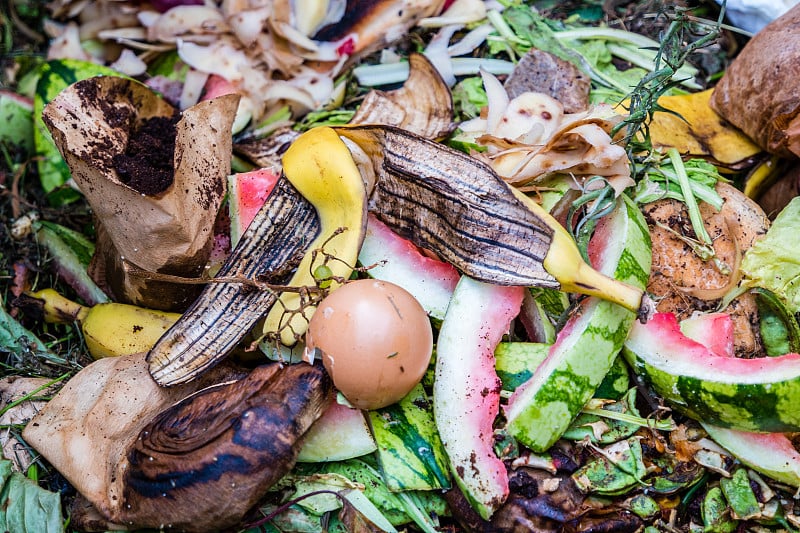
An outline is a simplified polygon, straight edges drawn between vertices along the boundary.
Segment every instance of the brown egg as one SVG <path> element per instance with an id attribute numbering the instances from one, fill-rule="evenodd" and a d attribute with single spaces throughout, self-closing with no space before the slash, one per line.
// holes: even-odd
<path id="1" fill-rule="evenodd" d="M 321 302 L 311 319 L 306 337 L 307 354 L 318 348 L 325 368 L 331 376 L 336 387 L 352 404 L 362 409 L 375 409 L 395 403 L 403 397 L 420 381 L 428 366 L 432 352 L 433 340 L 432 330 L 428 316 L 417 300 L 404 289 L 391 283 L 370 279 L 363 279 L 347 283 L 334 291 Z"/>

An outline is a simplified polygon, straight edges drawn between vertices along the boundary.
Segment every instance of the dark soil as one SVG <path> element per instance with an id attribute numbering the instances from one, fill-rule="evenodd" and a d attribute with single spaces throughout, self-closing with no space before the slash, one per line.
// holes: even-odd
<path id="1" fill-rule="evenodd" d="M 175 128 L 179 115 L 171 117 L 155 117 L 144 120 L 140 127 L 132 131 L 128 141 L 128 145 L 125 152 L 114 156 L 113 163 L 119 178 L 122 182 L 144 195 L 156 195 L 168 189 L 173 184 L 174 170 Z"/>

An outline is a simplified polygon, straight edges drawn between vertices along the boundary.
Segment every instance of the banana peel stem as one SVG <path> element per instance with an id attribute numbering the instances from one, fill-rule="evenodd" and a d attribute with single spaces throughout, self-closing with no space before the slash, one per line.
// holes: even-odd
<path id="1" fill-rule="evenodd" d="M 545 270 L 558 280 L 563 291 L 593 296 L 618 304 L 636 313 L 639 321 L 646 321 L 654 312 L 653 302 L 646 295 L 645 291 L 639 288 L 612 278 L 596 270 L 584 261 L 575 243 L 566 231 L 561 228 L 554 228 L 551 245 L 543 263 Z"/>

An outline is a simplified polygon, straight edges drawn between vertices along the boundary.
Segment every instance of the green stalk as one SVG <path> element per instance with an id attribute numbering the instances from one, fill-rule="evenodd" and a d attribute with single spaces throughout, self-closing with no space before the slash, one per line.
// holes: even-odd
<path id="1" fill-rule="evenodd" d="M 13 408 L 28 400 L 32 400 L 38 393 L 71 376 L 73 373 L 66 373 L 44 384 L 25 395 L 12 402 L 10 402 L 0 409 L 0 416 L 1 416 Z"/>
<path id="2" fill-rule="evenodd" d="M 587 414 L 640 426 L 665 431 L 671 431 L 676 428 L 675 423 L 671 420 L 658 420 L 648 419 L 638 416 L 600 408 L 583 408 L 582 413 Z"/>
<path id="3" fill-rule="evenodd" d="M 699 241 L 704 245 L 711 247 L 713 243 L 706 229 L 695 197 L 692 190 L 688 175 L 679 152 L 676 148 L 668 148 L 667 154 L 675 170 L 678 182 L 680 186 L 689 215 L 692 226 Z"/>

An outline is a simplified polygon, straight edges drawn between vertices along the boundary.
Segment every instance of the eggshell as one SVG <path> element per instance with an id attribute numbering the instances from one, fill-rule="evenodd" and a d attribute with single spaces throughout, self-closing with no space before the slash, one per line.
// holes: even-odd
<path id="1" fill-rule="evenodd" d="M 319 350 L 324 366 L 332 378 L 336 387 L 353 405 L 362 409 L 375 409 L 395 403 L 407 394 L 421 379 L 429 364 L 433 346 L 433 335 L 429 318 L 420 304 L 408 291 L 392 283 L 370 279 L 364 279 L 349 282 L 335 290 L 321 302 L 311 319 L 306 337 L 307 354 Z"/>

